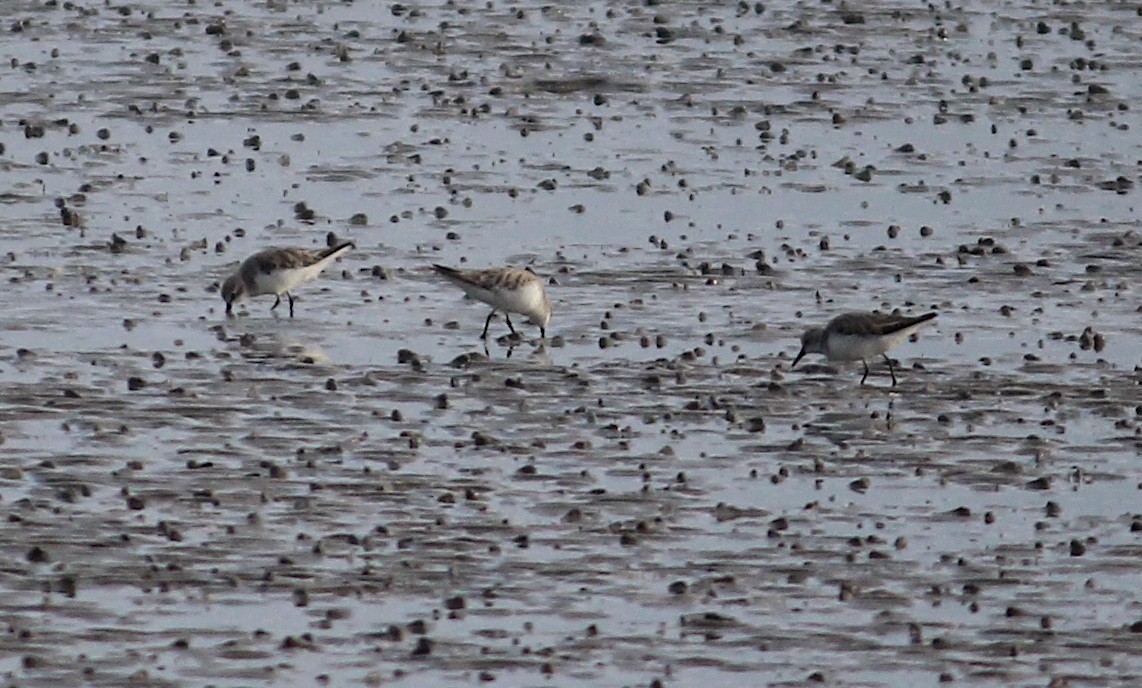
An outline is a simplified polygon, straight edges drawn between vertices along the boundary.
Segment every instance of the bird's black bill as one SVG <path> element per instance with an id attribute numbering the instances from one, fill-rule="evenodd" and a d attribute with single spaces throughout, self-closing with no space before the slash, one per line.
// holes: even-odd
<path id="1" fill-rule="evenodd" d="M 800 360 L 802 359 L 806 352 L 803 348 L 797 355 L 793 361 L 790 367 L 791 369 L 795 367 Z"/>

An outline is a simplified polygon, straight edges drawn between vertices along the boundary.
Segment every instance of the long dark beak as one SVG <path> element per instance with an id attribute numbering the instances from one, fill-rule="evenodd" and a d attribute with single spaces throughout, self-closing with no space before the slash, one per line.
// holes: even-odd
<path id="1" fill-rule="evenodd" d="M 793 361 L 790 367 L 791 369 L 795 367 L 805 354 L 806 352 L 804 348 L 802 348 Z"/>
<path id="2" fill-rule="evenodd" d="M 232 306 L 233 302 L 231 301 L 227 301 L 226 304 L 226 308 L 225 312 L 227 316 L 233 315 L 232 314 Z"/>

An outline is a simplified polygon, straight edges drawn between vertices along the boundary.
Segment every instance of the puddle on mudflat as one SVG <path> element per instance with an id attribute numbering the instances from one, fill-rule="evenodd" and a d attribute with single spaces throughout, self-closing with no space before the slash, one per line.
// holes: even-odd
<path id="1" fill-rule="evenodd" d="M 972 2 L 953 8 L 591 3 L 583 6 L 341 3 L 188 4 L 18 3 L 8 8 L 0 114 L 0 269 L 7 297 L 0 333 L 0 546 L 6 561 L 0 599 L 10 629 L 0 674 L 18 686 L 450 685 L 490 681 L 564 686 L 824 683 L 832 686 L 1137 684 L 1140 675 L 1139 538 L 1142 230 L 1137 225 L 1137 11 L 1129 6 L 1023 8 Z M 809 359 L 790 371 L 801 331 L 846 310 L 898 309 L 941 316 L 896 351 L 897 388 L 879 361 L 862 387 L 860 366 Z M 298 288 L 295 319 L 261 296 L 226 320 L 217 286 L 242 258 L 267 245 L 324 246 L 330 232 L 357 244 L 317 282 Z M 555 311 L 546 345 L 518 318 L 519 343 L 495 317 L 486 353 L 478 335 L 489 310 L 433 277 L 432 262 L 473 267 L 512 262 L 546 276 Z"/>

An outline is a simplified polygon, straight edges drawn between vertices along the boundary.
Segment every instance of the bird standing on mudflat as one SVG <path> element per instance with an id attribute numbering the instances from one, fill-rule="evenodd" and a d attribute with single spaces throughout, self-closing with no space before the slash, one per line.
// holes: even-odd
<path id="1" fill-rule="evenodd" d="M 824 327 L 813 327 L 805 331 L 801 338 L 801 348 L 790 367 L 795 367 L 804 355 L 811 353 L 824 354 L 828 360 L 839 361 L 861 360 L 864 365 L 864 374 L 859 384 L 863 385 L 869 374 L 867 359 L 871 357 L 882 356 L 888 364 L 893 386 L 897 384 L 892 360 L 887 356 L 887 352 L 906 339 L 928 321 L 936 317 L 938 313 L 930 312 L 917 316 L 903 316 L 873 312 L 844 313 L 834 318 Z"/>
<path id="2" fill-rule="evenodd" d="M 277 308 L 283 294 L 289 299 L 290 317 L 294 317 L 294 298 L 290 292 L 295 288 L 316 278 L 327 266 L 347 249 L 356 247 L 353 242 L 347 241 L 325 249 L 283 248 L 271 248 L 260 251 L 246 258 L 237 269 L 221 286 L 220 293 L 226 304 L 226 315 L 232 315 L 233 305 L 243 299 L 274 293 L 276 299 L 271 311 Z"/>
<path id="3" fill-rule="evenodd" d="M 551 318 L 552 306 L 540 277 L 528 267 L 523 269 L 507 267 L 478 270 L 462 270 L 434 263 L 433 268 L 437 273 L 462 289 L 467 296 L 491 306 L 493 310 L 487 317 L 481 337 L 486 339 L 491 319 L 498 310 L 504 312 L 506 322 L 512 333 L 517 334 L 510 320 L 510 313 L 520 314 L 539 327 L 541 338 L 546 338 L 546 327 Z"/>

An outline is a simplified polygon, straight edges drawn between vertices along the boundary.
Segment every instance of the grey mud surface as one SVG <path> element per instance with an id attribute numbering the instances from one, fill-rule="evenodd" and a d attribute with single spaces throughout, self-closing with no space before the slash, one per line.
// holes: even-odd
<path id="1" fill-rule="evenodd" d="M 443 2 L 8 0 L 0 27 L 0 274 L 4 279 L 0 385 L 0 675 L 14 686 L 507 686 L 1142 686 L 1142 437 L 1139 187 L 1142 26 L 1138 3 L 965 3 Z M 548 279 L 556 310 L 549 343 L 495 339 L 486 358 L 476 336 L 488 311 L 431 275 L 430 263 L 530 265 Z M 859 367 L 814 361 L 789 371 L 801 329 L 847 310 L 939 311 L 936 322 L 896 350 L 900 386 L 891 389 L 881 364 L 862 388 Z M 359 247 L 299 294 L 296 319 L 271 315 L 265 297 L 224 318 L 216 285 L 243 256 L 268 245 L 324 246 L 330 231 Z"/>

